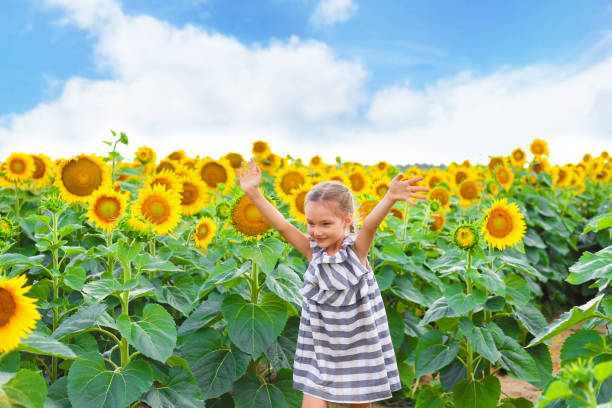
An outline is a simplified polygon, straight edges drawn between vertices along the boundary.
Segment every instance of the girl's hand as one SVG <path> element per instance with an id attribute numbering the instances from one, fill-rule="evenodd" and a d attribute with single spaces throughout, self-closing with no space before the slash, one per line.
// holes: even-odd
<path id="1" fill-rule="evenodd" d="M 393 202 L 400 200 L 405 201 L 413 206 L 418 204 L 410 198 L 419 199 L 426 199 L 426 196 L 417 194 L 414 193 L 420 191 L 424 192 L 428 192 L 430 188 L 416 186 L 413 184 L 423 179 L 425 177 L 419 177 L 403 180 L 404 174 L 398 174 L 391 181 L 387 195 Z"/>
<path id="2" fill-rule="evenodd" d="M 254 159 L 251 159 L 248 164 L 248 171 L 243 161 L 241 165 L 242 167 L 242 173 L 240 169 L 236 169 L 237 175 L 242 189 L 246 192 L 254 188 L 258 187 L 261 181 L 262 175 L 261 169 L 255 163 Z"/>

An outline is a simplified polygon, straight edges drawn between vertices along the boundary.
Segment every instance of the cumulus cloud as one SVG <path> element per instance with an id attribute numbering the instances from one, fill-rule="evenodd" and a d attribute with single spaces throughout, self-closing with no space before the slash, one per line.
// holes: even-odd
<path id="1" fill-rule="evenodd" d="M 521 68 L 503 67 L 490 75 L 476 75 L 468 70 L 420 88 L 407 81 L 380 89 L 369 95 L 365 91 L 368 72 L 359 60 L 341 59 L 324 43 L 295 37 L 262 45 L 248 45 L 226 35 L 191 25 L 177 27 L 146 15 L 129 16 L 112 0 L 46 0 L 48 5 L 62 10 L 62 23 L 79 25 L 94 41 L 94 60 L 106 79 L 101 80 L 73 77 L 62 83 L 59 98 L 40 104 L 27 112 L 0 117 L 0 159 L 15 151 L 43 152 L 55 158 L 81 153 L 104 152 L 106 147 L 99 140 L 109 137 L 109 129 L 126 132 L 130 137 L 130 148 L 121 152 L 130 156 L 139 145 L 151 145 L 161 156 L 181 147 L 193 155 L 217 157 L 234 150 L 248 156 L 253 140 L 268 140 L 276 153 L 307 159 L 317 153 L 330 162 L 339 154 L 343 159 L 372 163 L 383 159 L 396 164 L 423 162 L 438 164 L 467 159 L 485 164 L 489 155 L 509 154 L 516 147 L 527 149 L 534 137 L 548 140 L 553 163 L 577 162 L 586 151 L 595 154 L 612 147 L 612 38 L 611 34 L 566 64 L 534 64 Z"/>
<path id="2" fill-rule="evenodd" d="M 352 0 L 321 0 L 318 4 L 310 18 L 310 22 L 315 25 L 328 25 L 346 21 L 355 15 L 358 7 Z"/>

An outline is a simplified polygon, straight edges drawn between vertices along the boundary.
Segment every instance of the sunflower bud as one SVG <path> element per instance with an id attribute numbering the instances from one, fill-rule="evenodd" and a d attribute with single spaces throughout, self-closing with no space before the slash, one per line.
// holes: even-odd
<path id="1" fill-rule="evenodd" d="M 155 238 L 155 233 L 152 228 L 152 225 L 142 217 L 131 214 L 121 218 L 118 224 L 119 230 L 128 238 L 143 242 L 147 242 Z"/>
<path id="2" fill-rule="evenodd" d="M 14 222 L 6 216 L 2 216 L 0 219 L 0 240 L 7 243 L 13 240 L 17 236 L 18 236 L 20 232 L 19 225 Z"/>
<path id="3" fill-rule="evenodd" d="M 468 251 L 476 247 L 478 244 L 480 236 L 476 225 L 469 223 L 463 223 L 456 227 L 452 234 L 452 241 L 454 245 L 458 248 L 463 250 Z"/>
<path id="4" fill-rule="evenodd" d="M 219 203 L 216 208 L 216 214 L 219 219 L 225 220 L 229 218 L 231 214 L 231 207 L 229 203 L 224 201 L 220 203 Z"/>
<path id="5" fill-rule="evenodd" d="M 430 210 L 430 212 L 434 213 L 440 210 L 442 205 L 441 204 L 437 199 L 434 199 L 429 202 Z"/>
<path id="6" fill-rule="evenodd" d="M 59 193 L 53 192 L 43 198 L 41 204 L 41 208 L 50 212 L 57 215 L 61 214 L 66 208 L 66 204 Z"/>

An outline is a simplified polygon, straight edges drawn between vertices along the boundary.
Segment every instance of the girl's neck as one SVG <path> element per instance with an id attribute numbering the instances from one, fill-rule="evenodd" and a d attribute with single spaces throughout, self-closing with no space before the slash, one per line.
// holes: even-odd
<path id="1" fill-rule="evenodd" d="M 346 233 L 341 239 L 332 245 L 331 245 L 326 248 L 325 249 L 328 256 L 332 256 L 336 254 L 340 249 L 343 242 L 346 237 Z"/>

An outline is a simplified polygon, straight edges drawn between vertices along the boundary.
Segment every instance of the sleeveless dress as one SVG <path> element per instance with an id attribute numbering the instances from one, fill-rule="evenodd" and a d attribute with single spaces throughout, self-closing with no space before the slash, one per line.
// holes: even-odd
<path id="1" fill-rule="evenodd" d="M 345 238 L 337 254 L 330 256 L 309 236 L 312 258 L 304 275 L 304 284 L 300 290 L 303 300 L 294 365 L 293 384 L 295 389 L 330 402 L 345 403 L 366 403 L 390 398 L 392 392 L 401 389 L 401 385 L 383 301 L 373 272 L 368 260 L 367 268 L 362 265 L 353 249 L 356 234 L 349 234 Z"/>

